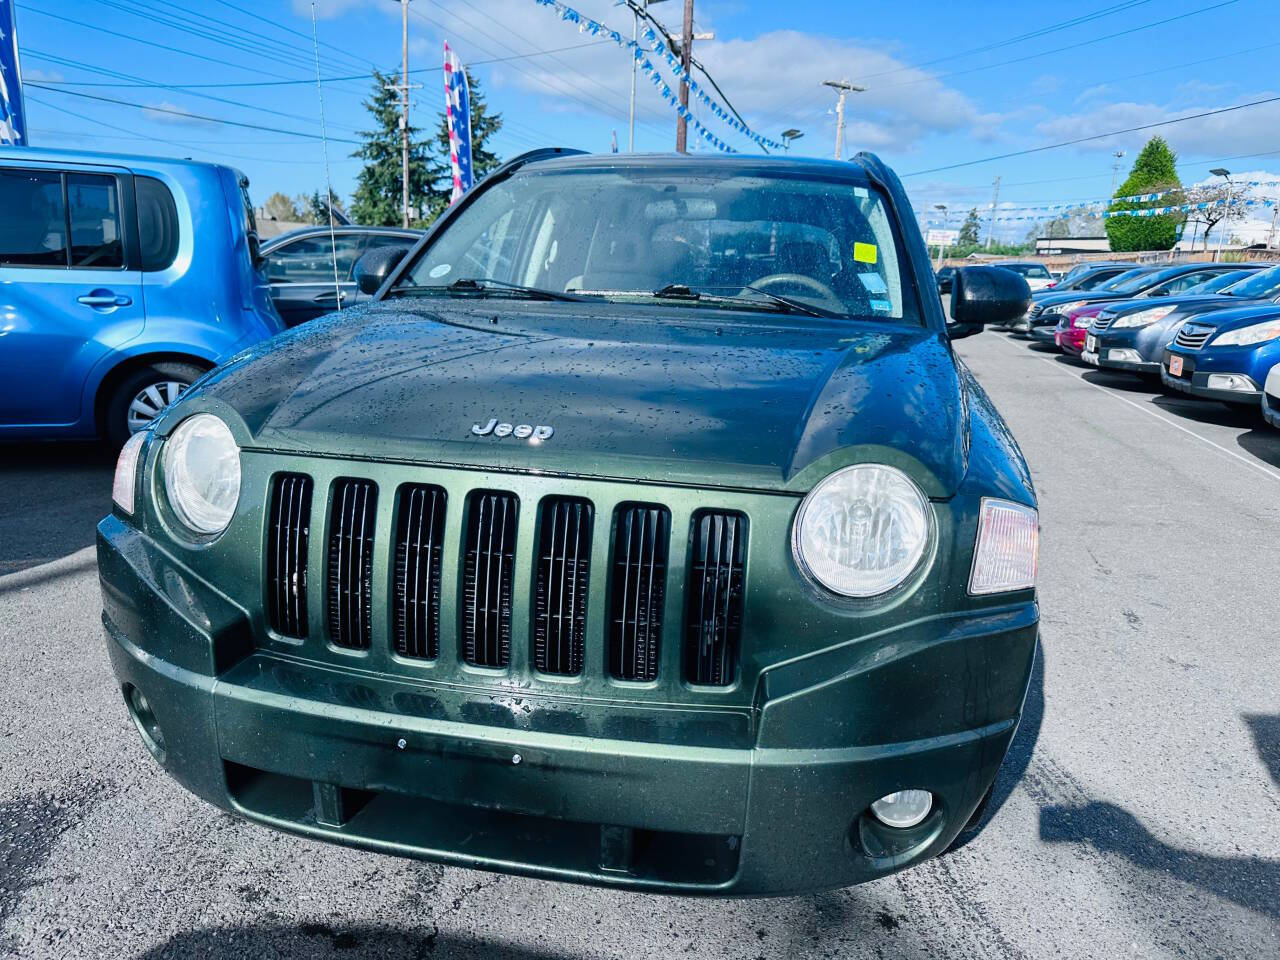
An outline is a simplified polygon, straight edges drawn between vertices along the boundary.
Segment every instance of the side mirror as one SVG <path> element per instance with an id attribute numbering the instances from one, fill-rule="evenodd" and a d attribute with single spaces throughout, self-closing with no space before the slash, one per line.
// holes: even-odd
<path id="1" fill-rule="evenodd" d="M 952 274 L 937 277 L 937 285 L 940 294 L 945 294 L 951 292 L 952 288 Z"/>
<path id="2" fill-rule="evenodd" d="M 953 282 L 948 335 L 954 340 L 980 333 L 985 325 L 1007 323 L 1025 314 L 1032 304 L 1031 292 L 1027 282 L 1020 274 L 996 267 L 967 267 L 957 270 Z"/>
<path id="3" fill-rule="evenodd" d="M 262 255 L 260 238 L 256 232 L 248 232 L 247 237 L 248 247 L 251 259 L 251 264 L 254 271 L 260 271 L 266 260 Z"/>
<path id="4" fill-rule="evenodd" d="M 355 267 L 355 276 L 359 292 L 368 295 L 374 295 L 403 259 L 407 252 L 403 247 L 379 247 L 369 251 L 359 258 Z"/>

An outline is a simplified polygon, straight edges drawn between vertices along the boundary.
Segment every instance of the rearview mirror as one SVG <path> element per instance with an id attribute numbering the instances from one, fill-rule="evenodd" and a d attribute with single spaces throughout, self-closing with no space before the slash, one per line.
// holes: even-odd
<path id="1" fill-rule="evenodd" d="M 355 276 L 359 292 L 368 295 L 374 295 L 403 259 L 407 251 L 400 247 L 387 246 L 371 250 L 360 257 L 355 266 Z"/>
<path id="2" fill-rule="evenodd" d="M 985 325 L 1006 323 L 1023 315 L 1031 307 L 1031 292 L 1027 282 L 1020 274 L 996 267 L 966 267 L 958 270 L 953 278 L 950 314 L 947 331 L 951 339 L 959 339 L 981 332 Z"/>

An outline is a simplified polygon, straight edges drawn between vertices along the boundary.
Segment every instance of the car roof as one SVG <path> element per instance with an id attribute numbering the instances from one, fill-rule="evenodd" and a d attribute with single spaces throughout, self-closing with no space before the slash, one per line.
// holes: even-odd
<path id="1" fill-rule="evenodd" d="M 123 167 L 168 165 L 201 168 L 231 167 L 221 164 L 184 158 L 56 148 L 5 146 L 3 154 L 5 161 L 20 160 L 38 162 L 93 164 L 108 166 L 114 165 Z"/>
<path id="2" fill-rule="evenodd" d="M 609 154 L 566 153 L 531 158 L 525 166 L 542 170 L 637 168 L 675 171 L 684 170 L 705 172 L 711 168 L 747 173 L 808 173 L 815 177 L 879 182 L 880 177 L 862 161 L 863 154 L 847 160 L 775 155 L 720 154 L 698 153 L 688 154 L 670 153 Z"/>

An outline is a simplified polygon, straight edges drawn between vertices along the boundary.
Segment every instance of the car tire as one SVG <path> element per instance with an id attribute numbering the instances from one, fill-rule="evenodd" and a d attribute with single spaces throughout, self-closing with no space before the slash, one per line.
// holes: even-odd
<path id="1" fill-rule="evenodd" d="M 135 370 L 117 385 L 106 405 L 102 433 L 114 447 L 121 447 L 136 430 L 141 429 L 163 409 L 205 372 L 202 368 L 189 363 L 165 361 L 148 364 Z"/>

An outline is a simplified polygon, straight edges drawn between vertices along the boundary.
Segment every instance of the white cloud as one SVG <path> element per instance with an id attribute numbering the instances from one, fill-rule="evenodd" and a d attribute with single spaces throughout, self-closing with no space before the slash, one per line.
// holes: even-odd
<path id="1" fill-rule="evenodd" d="M 1163 136 L 1178 154 L 1186 156 L 1221 156 L 1265 151 L 1278 147 L 1275 130 L 1280 126 L 1280 101 L 1259 106 L 1092 141 L 1080 145 L 1081 150 L 1108 152 L 1119 146 L 1136 151 L 1153 135 Z M 1233 105 L 1277 96 L 1276 91 L 1237 95 L 1229 101 L 1178 101 L 1167 103 L 1118 102 L 1097 105 L 1084 112 L 1054 116 L 1039 123 L 1034 129 L 1046 141 L 1071 140 L 1179 117 L 1203 113 Z"/>
<path id="2" fill-rule="evenodd" d="M 782 128 L 794 126 L 806 131 L 805 151 L 823 153 L 834 138 L 834 92 L 822 86 L 823 80 L 890 74 L 867 82 L 868 91 L 851 95 L 847 103 L 847 149 L 909 150 L 930 134 L 963 131 L 981 142 L 997 136 L 1001 117 L 982 113 L 966 96 L 895 58 L 882 44 L 829 37 L 792 30 L 776 30 L 749 39 L 724 36 L 697 44 L 695 52 L 749 123 L 776 140 Z M 435 62 L 441 36 L 446 36 L 466 63 L 592 42 L 549 8 L 524 0 L 469 0 L 448 5 L 422 4 L 410 19 L 411 43 L 419 61 Z M 605 43 L 545 56 L 483 66 L 490 90 L 516 90 L 541 95 L 542 113 L 576 112 L 606 116 L 612 124 L 625 125 L 631 75 L 629 56 L 614 44 Z M 638 122 L 663 129 L 673 124 L 673 114 L 641 74 L 637 87 Z M 630 37 L 631 15 L 611 0 L 574 0 L 573 7 Z M 398 6 L 385 0 L 320 0 L 319 14 L 329 18 L 363 7 L 399 17 Z M 742 140 L 713 118 L 707 128 L 737 144 Z M 654 9 L 655 14 L 674 23 L 675 4 Z M 292 0 L 295 12 L 310 17 L 310 0 Z M 698 30 L 716 29 L 708 14 L 699 14 Z M 515 119 L 547 128 L 546 118 L 521 116 Z M 695 116 L 706 113 L 694 102 Z"/>

